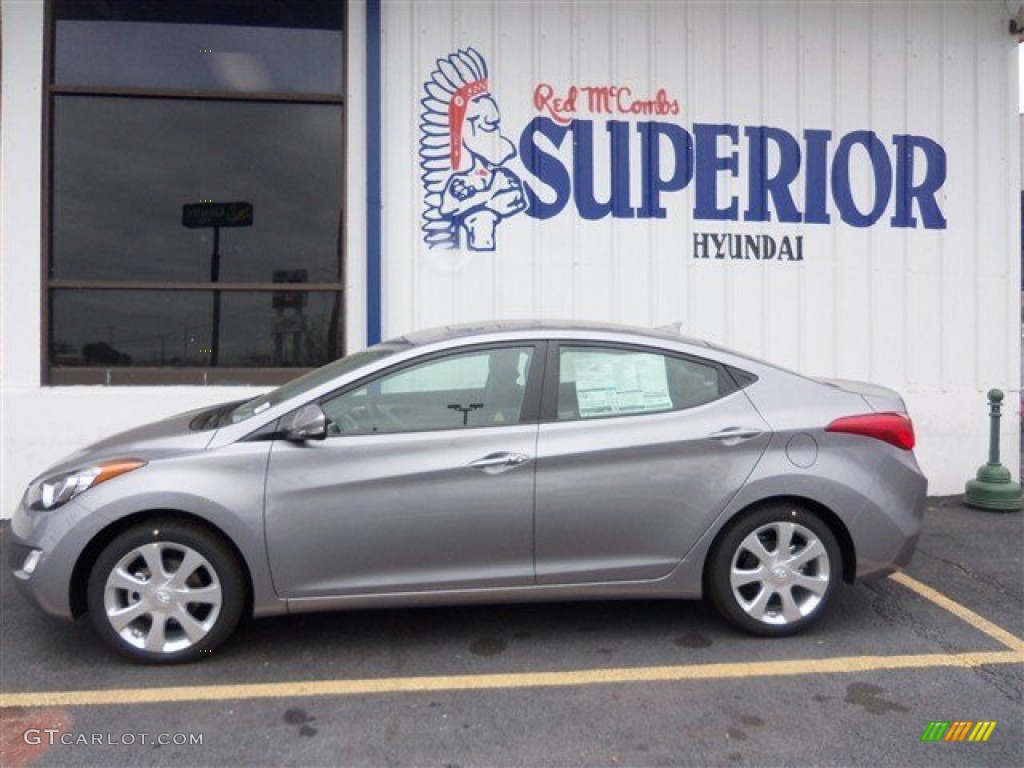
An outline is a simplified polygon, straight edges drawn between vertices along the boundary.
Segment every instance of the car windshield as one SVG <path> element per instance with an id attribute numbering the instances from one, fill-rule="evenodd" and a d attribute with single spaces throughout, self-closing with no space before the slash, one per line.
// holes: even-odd
<path id="1" fill-rule="evenodd" d="M 223 420 L 222 424 L 232 424 L 242 422 L 271 408 L 285 401 L 301 395 L 335 378 L 351 372 L 374 361 L 387 357 L 409 346 L 406 342 L 393 341 L 381 344 L 339 359 L 322 367 L 309 372 L 271 391 L 246 402 L 229 411 Z"/>

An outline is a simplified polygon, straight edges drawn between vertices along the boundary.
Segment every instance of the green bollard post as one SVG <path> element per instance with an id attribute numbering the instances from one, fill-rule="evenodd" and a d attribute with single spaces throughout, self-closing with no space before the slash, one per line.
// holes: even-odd
<path id="1" fill-rule="evenodd" d="M 1000 463 L 999 446 L 999 426 L 1001 405 L 1004 395 L 1000 389 L 993 389 L 988 392 L 990 411 L 990 446 L 988 463 L 979 468 L 975 478 L 966 483 L 965 501 L 968 505 L 980 509 L 994 511 L 1020 511 L 1024 505 L 1021 484 L 1012 481 L 1010 471 Z"/>

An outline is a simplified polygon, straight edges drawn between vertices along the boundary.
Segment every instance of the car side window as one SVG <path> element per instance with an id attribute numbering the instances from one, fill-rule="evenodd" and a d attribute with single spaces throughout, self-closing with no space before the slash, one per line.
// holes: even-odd
<path id="1" fill-rule="evenodd" d="M 533 353 L 533 347 L 505 347 L 449 355 L 413 365 L 379 377 L 358 388 L 333 397 L 320 403 L 328 418 L 328 435 L 406 432 L 519 424 Z"/>
<path id="2" fill-rule="evenodd" d="M 661 412 L 689 408 L 715 400 L 727 391 L 718 367 L 653 351 L 562 345 L 559 352 L 558 420 L 587 419 Z"/>

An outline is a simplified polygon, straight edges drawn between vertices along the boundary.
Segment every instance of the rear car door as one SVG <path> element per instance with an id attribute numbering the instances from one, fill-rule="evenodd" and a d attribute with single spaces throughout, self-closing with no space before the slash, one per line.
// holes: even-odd
<path id="1" fill-rule="evenodd" d="M 728 371 L 713 361 L 669 353 L 655 348 L 626 345 L 590 345 L 562 343 L 551 347 L 537 454 L 536 526 L 536 563 L 538 584 L 555 584 L 654 579 L 667 575 L 682 559 L 749 476 L 770 441 L 770 430 Z"/>
<path id="2" fill-rule="evenodd" d="M 525 585 L 533 582 L 533 474 L 543 362 L 542 345 L 514 344 L 449 352 L 388 371 L 320 401 L 329 421 L 329 437 L 299 444 L 276 440 L 270 454 L 266 494 L 266 535 L 274 583 L 279 594 L 292 598 Z"/>

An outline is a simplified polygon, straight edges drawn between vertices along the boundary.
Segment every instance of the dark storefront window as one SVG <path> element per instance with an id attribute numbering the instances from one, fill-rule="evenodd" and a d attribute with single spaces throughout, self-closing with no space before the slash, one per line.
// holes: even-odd
<path id="1" fill-rule="evenodd" d="M 342 5 L 340 1 L 241 1 L 57 0 L 51 5 L 52 59 L 48 106 L 50 125 L 47 297 L 48 367 L 50 383 L 275 382 L 334 359 L 342 353 Z"/>

